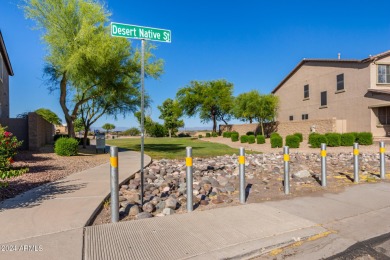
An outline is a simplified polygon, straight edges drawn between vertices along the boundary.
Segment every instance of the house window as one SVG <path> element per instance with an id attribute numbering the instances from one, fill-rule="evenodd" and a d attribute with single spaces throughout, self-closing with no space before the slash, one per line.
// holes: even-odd
<path id="1" fill-rule="evenodd" d="M 383 125 L 390 125 L 390 107 L 379 107 L 378 110 L 378 119 L 380 124 Z"/>
<path id="2" fill-rule="evenodd" d="M 289 120 L 292 121 L 293 121 L 293 116 L 289 116 Z"/>
<path id="3" fill-rule="evenodd" d="M 378 80 L 377 82 L 381 84 L 390 84 L 390 65 L 378 65 Z"/>
<path id="4" fill-rule="evenodd" d="M 337 75 L 337 91 L 345 90 L 344 89 L 344 74 L 341 74 Z"/>
<path id="5" fill-rule="evenodd" d="M 4 71 L 3 59 L 1 53 L 0 54 L 0 81 L 3 81 L 3 69 Z"/>
<path id="6" fill-rule="evenodd" d="M 302 114 L 302 120 L 308 120 L 308 114 Z"/>
<path id="7" fill-rule="evenodd" d="M 327 91 L 323 91 L 322 93 L 321 91 L 321 107 L 326 106 L 327 106 Z"/>
<path id="8" fill-rule="evenodd" d="M 304 85 L 304 99 L 310 98 L 309 97 L 309 85 Z"/>

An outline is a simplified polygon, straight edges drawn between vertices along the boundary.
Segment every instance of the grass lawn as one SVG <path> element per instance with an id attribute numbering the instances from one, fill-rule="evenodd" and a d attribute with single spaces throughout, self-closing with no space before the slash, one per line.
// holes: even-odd
<path id="1" fill-rule="evenodd" d="M 186 147 L 192 147 L 193 153 L 193 157 L 210 157 L 229 154 L 238 154 L 240 150 L 235 149 L 223 144 L 214 143 L 197 140 L 198 139 L 191 140 L 191 138 L 145 138 L 144 149 L 145 153 L 152 157 L 154 159 L 160 159 L 164 158 L 169 159 L 184 159 L 186 156 Z M 134 151 L 140 151 L 140 146 L 141 138 L 130 138 L 128 139 L 122 139 L 106 140 L 107 144 L 116 146 Z"/>

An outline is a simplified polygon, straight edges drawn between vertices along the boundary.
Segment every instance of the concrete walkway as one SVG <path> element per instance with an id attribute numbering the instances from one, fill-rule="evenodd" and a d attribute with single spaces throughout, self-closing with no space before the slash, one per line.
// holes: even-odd
<path id="1" fill-rule="evenodd" d="M 191 213 L 148 219 L 87 227 L 85 231 L 85 260 L 99 259 L 222 259 L 247 258 L 263 254 L 259 259 L 275 259 L 286 250 L 281 248 L 292 244 L 292 248 L 305 247 L 305 245 L 317 241 L 315 245 L 310 246 L 308 251 L 301 251 L 297 256 L 287 255 L 296 259 L 319 259 L 333 255 L 344 250 L 356 242 L 390 232 L 390 183 L 356 185 L 339 194 L 326 194 L 320 197 L 302 197 L 289 200 L 262 203 L 223 208 L 206 211 L 195 211 Z M 264 254 L 271 251 L 272 255 Z"/>
<path id="2" fill-rule="evenodd" d="M 82 259 L 83 245 L 83 229 L 87 222 L 104 199 L 110 192 L 110 186 L 109 163 L 68 176 L 63 179 L 35 188 L 12 199 L 7 200 L 0 203 L 0 259 Z M 128 151 L 119 153 L 119 182 L 122 182 L 140 169 L 140 153 Z M 145 155 L 145 165 L 149 164 L 151 158 Z M 18 250 L 16 252 L 10 250 Z"/>

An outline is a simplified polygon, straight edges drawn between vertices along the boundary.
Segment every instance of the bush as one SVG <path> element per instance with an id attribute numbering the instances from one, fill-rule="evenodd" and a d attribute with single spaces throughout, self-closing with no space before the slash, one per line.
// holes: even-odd
<path id="1" fill-rule="evenodd" d="M 309 134 L 308 143 L 311 144 L 312 142 L 313 137 L 317 136 L 315 135 L 321 135 L 317 133 L 311 133 Z"/>
<path id="2" fill-rule="evenodd" d="M 372 145 L 373 143 L 373 136 L 371 132 L 360 132 L 362 133 L 358 133 L 357 137 L 357 141 L 359 144 L 360 145 Z"/>
<path id="3" fill-rule="evenodd" d="M 276 132 L 274 132 L 270 134 L 270 138 L 274 137 L 275 136 L 279 136 L 280 138 L 280 134 Z"/>
<path id="4" fill-rule="evenodd" d="M 257 138 L 257 144 L 264 144 L 265 143 L 265 139 L 264 135 L 257 135 L 256 140 Z"/>
<path id="5" fill-rule="evenodd" d="M 298 137 L 299 137 L 300 142 L 304 141 L 303 140 L 303 136 L 302 133 L 297 133 L 299 132 L 292 134 Z"/>
<path id="6" fill-rule="evenodd" d="M 250 131 L 245 134 L 248 136 L 254 135 L 253 136 L 256 134 L 252 131 Z"/>
<path id="7" fill-rule="evenodd" d="M 248 143 L 251 144 L 255 143 L 256 139 L 254 135 L 249 135 L 248 138 Z"/>
<path id="8" fill-rule="evenodd" d="M 79 145 L 77 140 L 73 138 L 67 138 L 61 137 L 63 138 L 60 138 L 56 141 L 54 146 L 54 150 L 57 155 L 64 156 L 70 156 L 77 155 L 78 151 L 78 145 Z"/>
<path id="9" fill-rule="evenodd" d="M 286 138 L 286 146 L 289 146 L 291 148 L 299 148 L 300 142 L 300 137 L 294 134 L 295 135 L 287 135 Z"/>
<path id="10" fill-rule="evenodd" d="M 231 132 L 223 132 L 223 137 L 226 138 L 230 138 L 231 136 Z"/>
<path id="11" fill-rule="evenodd" d="M 311 136 L 310 141 L 311 148 L 319 148 L 321 147 L 321 143 L 323 143 L 327 144 L 327 137 L 324 135 L 319 134 L 315 134 Z"/>
<path id="12" fill-rule="evenodd" d="M 212 137 L 218 137 L 218 133 L 216 132 L 212 132 Z"/>
<path id="13" fill-rule="evenodd" d="M 231 135 L 231 141 L 233 142 L 237 142 L 239 139 L 239 134 L 235 132 L 232 132 Z"/>
<path id="14" fill-rule="evenodd" d="M 191 137 L 191 135 L 187 133 L 182 133 L 184 132 L 180 133 L 179 132 L 178 137 L 182 138 L 183 137 Z"/>
<path id="15" fill-rule="evenodd" d="M 240 138 L 240 142 L 243 143 L 248 143 L 248 136 L 246 135 L 242 135 Z"/>
<path id="16" fill-rule="evenodd" d="M 358 132 L 350 132 L 350 135 L 351 133 L 354 137 L 354 142 L 356 142 L 358 138 Z"/>
<path id="17" fill-rule="evenodd" d="M 149 133 L 151 137 L 162 137 L 167 136 L 168 132 L 168 131 L 163 125 L 158 123 L 154 123 L 152 127 L 150 129 L 150 133 Z"/>
<path id="18" fill-rule="evenodd" d="M 355 142 L 355 138 L 354 134 L 350 133 L 343 133 L 345 134 L 341 134 L 341 146 L 353 146 L 354 142 Z"/>
<path id="19" fill-rule="evenodd" d="M 132 136 L 139 136 L 141 133 L 139 129 L 135 127 L 133 127 L 131 128 L 126 130 L 121 133 L 121 135 Z"/>
<path id="20" fill-rule="evenodd" d="M 206 133 L 206 137 L 211 137 L 211 134 L 210 133 Z"/>
<path id="21" fill-rule="evenodd" d="M 282 137 L 278 134 L 276 135 L 274 135 L 270 138 L 271 142 L 271 148 L 277 148 L 277 147 L 281 148 L 283 145 L 283 141 Z"/>
<path id="22" fill-rule="evenodd" d="M 198 137 L 199 139 L 204 137 L 203 136 L 201 133 L 199 136 L 198 134 Z"/>
<path id="23" fill-rule="evenodd" d="M 60 138 L 66 138 L 70 137 L 66 134 L 55 134 L 53 138 L 54 142 L 55 142 Z"/>
<path id="24" fill-rule="evenodd" d="M 326 135 L 327 141 L 327 145 L 330 147 L 337 147 L 341 145 L 341 134 L 337 133 L 329 133 L 327 134 Z"/>

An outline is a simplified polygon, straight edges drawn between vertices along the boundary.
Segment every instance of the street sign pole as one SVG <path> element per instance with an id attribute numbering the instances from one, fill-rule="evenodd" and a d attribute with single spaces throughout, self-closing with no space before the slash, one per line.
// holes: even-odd
<path id="1" fill-rule="evenodd" d="M 141 41 L 141 185 L 140 194 L 141 204 L 143 207 L 144 201 L 144 49 L 145 41 L 143 38 Z"/>

